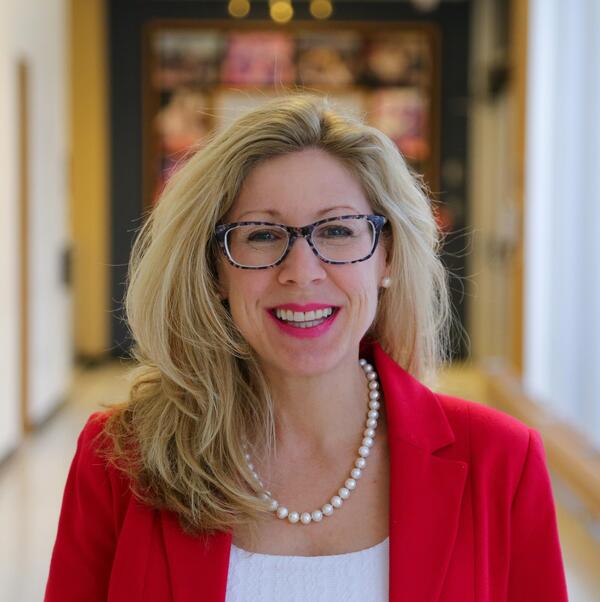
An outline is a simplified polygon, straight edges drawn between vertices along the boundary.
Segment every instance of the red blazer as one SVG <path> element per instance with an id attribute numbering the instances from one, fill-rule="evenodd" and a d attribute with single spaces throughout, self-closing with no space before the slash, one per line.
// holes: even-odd
<path id="1" fill-rule="evenodd" d="M 480 404 L 431 392 L 390 359 L 376 343 L 365 352 L 377 369 L 384 394 L 388 422 L 391 478 L 389 525 L 390 548 L 390 600 L 406 602 L 560 602 L 568 600 L 553 497 L 540 433 L 506 414 Z M 76 453 L 68 476 L 46 590 L 45 602 L 219 602 L 225 600 L 231 533 L 220 533 L 204 539 L 183 534 L 173 513 L 148 509 L 133 497 L 123 476 L 100 460 L 93 438 L 101 430 L 104 413 L 92 415 L 79 437 Z"/>

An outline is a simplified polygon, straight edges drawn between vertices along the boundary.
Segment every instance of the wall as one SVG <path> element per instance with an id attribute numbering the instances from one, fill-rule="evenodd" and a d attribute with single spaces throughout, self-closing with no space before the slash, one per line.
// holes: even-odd
<path id="1" fill-rule="evenodd" d="M 207 26 L 229 24 L 237 28 L 269 20 L 267 2 L 253 2 L 250 17 L 238 23 L 227 16 L 227 2 L 192 2 L 185 0 L 172 0 L 168 2 L 140 2 L 136 0 L 109 0 L 108 5 L 111 139 L 110 143 L 111 201 L 110 231 L 111 235 L 111 341 L 113 354 L 128 354 L 131 342 L 122 307 L 129 256 L 134 237 L 142 222 L 145 205 L 142 188 L 144 135 L 142 118 L 145 26 L 152 22 L 176 19 L 196 20 Z M 444 259 L 452 273 L 451 284 L 452 299 L 462 324 L 469 300 L 461 286 L 467 270 L 464 255 L 466 219 L 469 201 L 466 193 L 468 108 L 467 103 L 467 62 L 469 54 L 470 25 L 470 3 L 465 0 L 442 2 L 434 12 L 419 12 L 410 2 L 358 1 L 340 2 L 330 23 L 338 21 L 360 25 L 365 22 L 408 23 L 425 23 L 437 29 L 441 43 L 439 73 L 440 100 L 436 110 L 439 114 L 439 147 L 441 174 L 440 191 L 434 191 L 446 205 L 456 230 L 447 236 L 444 247 Z M 308 12 L 308 4 L 299 2 L 291 27 L 303 19 L 312 20 Z M 460 330 L 456 328 L 452 333 L 456 357 L 462 357 L 465 352 Z"/>
<path id="2" fill-rule="evenodd" d="M 469 184 L 471 202 L 470 221 L 472 240 L 469 281 L 472 297 L 469 316 L 471 347 L 474 359 L 480 360 L 492 356 L 501 358 L 518 371 L 521 367 L 521 274 L 519 269 L 522 239 L 521 214 L 523 200 L 522 181 L 523 159 L 521 150 L 524 106 L 520 96 L 523 84 L 521 77 L 524 67 L 523 49 L 526 43 L 525 18 L 521 0 L 512 3 L 512 16 L 508 4 L 502 0 L 480 0 L 472 4 L 473 12 L 470 107 L 471 111 Z M 503 68 L 507 77 L 501 79 Z"/>
<path id="3" fill-rule="evenodd" d="M 20 394 L 20 357 L 22 346 L 19 327 L 24 306 L 29 310 L 28 342 L 29 360 L 27 368 L 30 418 L 34 424 L 44 420 L 63 399 L 68 386 L 72 361 L 69 290 L 63 281 L 63 257 L 68 246 L 67 115 L 66 83 L 67 24 L 65 0 L 5 0 L 0 5 L 0 115 L 2 130 L 0 138 L 0 163 L 2 170 L 0 181 L 0 459 L 16 446 L 21 436 Z M 28 292 L 25 304 L 19 299 L 21 260 L 19 256 L 19 147 L 17 66 L 20 60 L 27 62 L 29 77 L 28 175 L 29 205 L 28 253 L 30 258 Z"/>
<path id="4" fill-rule="evenodd" d="M 600 151 L 600 38 L 597 33 L 600 16 L 600 4 L 595 0 L 576 0 L 566 3 L 555 0 L 531 0 L 528 88 L 527 168 L 525 316 L 526 341 L 525 358 L 525 382 L 529 393 L 550 406 L 554 412 L 580 429 L 600 449 L 600 369 L 600 188 L 600 170 L 597 165 Z"/>

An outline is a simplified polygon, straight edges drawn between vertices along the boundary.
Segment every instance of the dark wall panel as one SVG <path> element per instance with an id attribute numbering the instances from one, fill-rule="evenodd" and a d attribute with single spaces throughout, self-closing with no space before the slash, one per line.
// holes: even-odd
<path id="1" fill-rule="evenodd" d="M 171 1 L 109 0 L 109 36 L 111 152 L 111 335 L 114 355 L 127 355 L 131 343 L 124 317 L 122 303 L 124 297 L 130 249 L 142 219 L 142 32 L 143 24 L 152 19 L 187 18 L 213 20 L 228 19 L 226 2 L 186 0 Z M 443 2 L 433 13 L 420 13 L 408 2 L 335 2 L 335 21 L 406 21 L 435 23 L 441 31 L 440 190 L 434 192 L 439 200 L 448 204 L 454 216 L 455 233 L 448 235 L 444 260 L 453 275 L 451 282 L 454 307 L 461 323 L 465 326 L 466 298 L 462 279 L 468 273 L 464 251 L 467 243 L 463 233 L 469 219 L 465 175 L 467 168 L 467 83 L 470 4 L 466 1 Z M 454 357 L 466 356 L 466 347 L 459 328 L 454 328 Z M 268 3 L 253 2 L 251 19 L 268 20 Z M 308 3 L 295 2 L 296 19 L 309 19 Z"/>

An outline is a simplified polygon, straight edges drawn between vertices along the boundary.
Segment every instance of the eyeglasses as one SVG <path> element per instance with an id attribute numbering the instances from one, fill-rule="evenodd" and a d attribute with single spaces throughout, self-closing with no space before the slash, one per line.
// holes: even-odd
<path id="1" fill-rule="evenodd" d="M 314 254 L 325 263 L 334 264 L 346 264 L 364 261 L 372 256 L 377 246 L 381 231 L 387 219 L 380 215 L 345 215 L 324 219 L 302 227 L 296 227 L 261 221 L 245 221 L 218 225 L 215 229 L 215 236 L 225 256 L 233 266 L 243 269 L 265 269 L 279 265 L 286 257 L 296 239 L 305 238 Z"/>

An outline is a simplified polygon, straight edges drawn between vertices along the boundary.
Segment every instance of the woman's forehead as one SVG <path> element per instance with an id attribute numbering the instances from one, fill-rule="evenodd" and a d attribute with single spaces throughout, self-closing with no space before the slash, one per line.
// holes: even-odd
<path id="1" fill-rule="evenodd" d="M 359 208 L 354 204 L 346 204 L 342 205 L 335 203 L 324 203 L 324 208 L 316 209 L 312 215 L 314 221 L 334 215 L 351 214 L 358 214 L 366 212 L 364 208 Z M 235 215 L 238 220 L 253 219 L 256 217 L 277 221 L 284 219 L 286 216 L 285 206 L 280 208 L 260 209 L 251 209 Z"/>
<path id="2" fill-rule="evenodd" d="M 301 215 L 315 220 L 339 213 L 368 213 L 371 209 L 358 179 L 338 160 L 327 153 L 316 149 L 308 149 L 264 161 L 250 172 L 229 214 L 237 221 L 241 219 L 251 219 L 255 214 L 257 219 L 281 218 Z"/>

